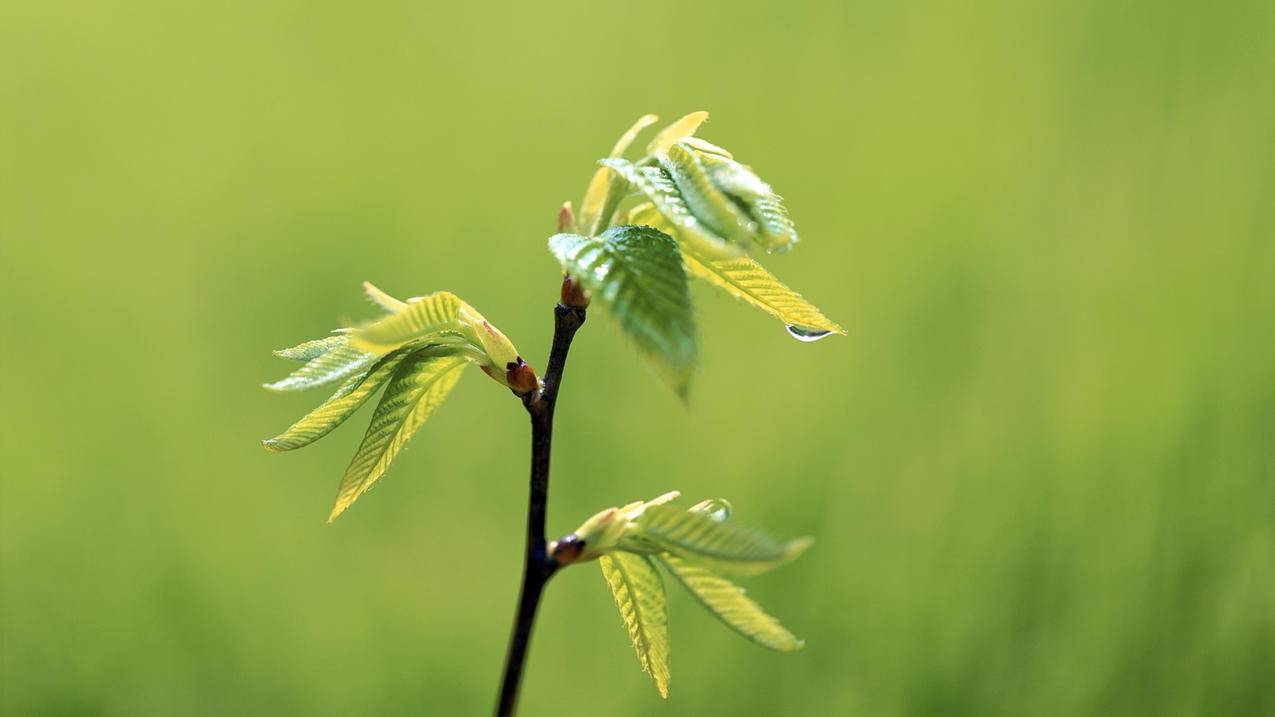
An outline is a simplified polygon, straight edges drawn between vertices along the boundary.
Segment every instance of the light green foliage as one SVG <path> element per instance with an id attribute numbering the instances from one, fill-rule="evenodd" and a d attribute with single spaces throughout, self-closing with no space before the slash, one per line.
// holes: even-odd
<path id="1" fill-rule="evenodd" d="M 760 574 L 796 557 L 811 545 L 811 539 L 804 538 L 786 542 L 777 541 L 764 533 L 750 528 L 719 522 L 705 515 L 668 505 L 656 505 L 647 507 L 634 521 L 634 529 L 630 532 L 633 548 L 651 544 L 663 551 L 671 552 L 721 572 L 744 575 Z M 622 538 L 621 547 L 627 545 Z"/>
<path id="2" fill-rule="evenodd" d="M 406 354 L 401 352 L 384 358 L 370 371 L 353 377 L 340 387 L 334 395 L 299 420 L 277 437 L 263 441 L 264 446 L 271 451 L 286 451 L 306 446 L 322 437 L 341 424 L 386 383 Z"/>
<path id="3" fill-rule="evenodd" d="M 384 475 L 400 450 L 443 402 L 468 364 L 476 363 L 497 382 L 518 392 L 538 390 L 539 380 L 522 362 L 512 343 L 471 306 L 447 291 L 402 301 L 365 282 L 364 288 L 368 298 L 388 315 L 356 328 L 274 352 L 281 357 L 307 362 L 283 380 L 265 386 L 276 391 L 304 390 L 344 381 L 332 396 L 276 437 L 262 441 L 265 448 L 276 453 L 307 446 L 335 429 L 381 389 L 385 388 L 363 440 L 341 482 L 329 522 L 334 520 Z"/>
<path id="4" fill-rule="evenodd" d="M 574 234 L 557 234 L 549 239 L 549 248 L 567 273 L 577 278 L 596 301 L 606 306 L 643 354 L 654 360 L 664 377 L 679 394 L 685 398 L 697 357 L 696 329 L 685 270 L 675 241 L 655 228 L 626 225 L 609 229 L 596 239 Z"/>
<path id="5" fill-rule="evenodd" d="M 778 651 L 796 651 L 805 644 L 780 624 L 778 620 L 765 612 L 757 603 L 746 596 L 744 589 L 703 567 L 673 553 L 661 553 L 655 557 L 661 565 L 707 609 L 733 630 L 762 646 Z"/>
<path id="6" fill-rule="evenodd" d="M 727 524 L 733 510 L 725 499 L 707 499 L 687 509 L 670 504 L 680 495 L 672 491 L 649 501 L 640 501 L 600 511 L 584 522 L 566 539 L 549 544 L 549 552 L 566 564 L 597 559 L 613 594 L 643 669 L 650 674 L 662 696 L 667 696 L 668 670 L 667 618 L 664 614 L 664 586 L 653 566 L 659 563 L 703 605 L 733 631 L 769 649 L 785 652 L 799 650 L 804 644 L 733 583 L 719 573 L 754 574 L 762 573 L 798 556 L 813 542 L 809 538 L 780 542 L 755 529 Z M 559 545 L 571 551 L 567 560 L 559 550 Z"/>
<path id="7" fill-rule="evenodd" d="M 598 558 L 602 573 L 611 591 L 642 668 L 650 676 L 661 696 L 667 698 L 670 675 L 668 622 L 666 594 L 662 579 L 649 556 L 617 552 Z"/>
<path id="8" fill-rule="evenodd" d="M 395 456 L 441 404 L 453 387 L 467 364 L 464 356 L 432 356 L 427 353 L 413 354 L 398 368 L 376 408 L 363 440 L 341 482 L 329 522 L 333 521 L 376 482 L 388 469 Z"/>

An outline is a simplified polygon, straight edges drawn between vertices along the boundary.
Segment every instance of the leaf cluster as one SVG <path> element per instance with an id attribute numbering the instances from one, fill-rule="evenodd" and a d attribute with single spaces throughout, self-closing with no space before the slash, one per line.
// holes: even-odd
<path id="1" fill-rule="evenodd" d="M 798 242 L 798 234 L 781 197 L 748 166 L 736 160 L 730 152 L 695 135 L 709 114 L 695 111 L 659 131 L 636 161 L 623 158 L 637 136 L 658 119 L 646 114 L 624 133 L 593 175 L 576 218 L 568 202 L 560 215 L 560 232 L 549 239 L 549 249 L 573 282 L 607 307 L 641 352 L 657 365 L 660 375 L 685 398 L 697 359 L 697 333 L 688 283 L 694 277 L 782 321 L 791 336 L 806 342 L 846 331 L 765 269 L 748 251 L 785 252 Z"/>

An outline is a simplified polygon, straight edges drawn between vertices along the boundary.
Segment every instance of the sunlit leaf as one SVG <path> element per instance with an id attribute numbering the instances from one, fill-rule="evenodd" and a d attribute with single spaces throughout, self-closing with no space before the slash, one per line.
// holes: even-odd
<path id="1" fill-rule="evenodd" d="M 596 239 L 572 234 L 558 234 L 549 239 L 549 248 L 567 272 L 581 282 L 593 300 L 606 306 L 643 353 L 657 362 L 666 378 L 680 395 L 685 396 L 697 357 L 696 331 L 685 271 L 676 242 L 656 229 L 629 225 L 612 228 Z"/>
<path id="2" fill-rule="evenodd" d="M 667 698 L 670 676 L 667 604 L 663 580 L 649 557 L 624 552 L 618 552 L 599 557 L 600 567 L 613 596 L 643 670 L 650 676 L 661 696 Z"/>
<path id="3" fill-rule="evenodd" d="M 693 245 L 703 254 L 724 258 L 739 256 L 744 252 L 742 247 L 719 236 L 693 214 L 672 178 L 663 168 L 656 166 L 637 166 L 624 160 L 610 159 L 601 162 L 614 169 L 622 176 L 640 193 L 648 199 L 659 213 L 673 226 L 677 228 L 679 236 L 683 241 Z"/>
<path id="4" fill-rule="evenodd" d="M 467 340 L 466 331 L 460 320 L 462 301 L 451 292 L 439 291 L 406 303 L 403 308 L 390 315 L 366 325 L 351 335 L 353 345 L 365 351 L 381 355 L 411 343 L 434 344 L 464 344 Z"/>
<path id="5" fill-rule="evenodd" d="M 672 144 L 693 136 L 700 126 L 709 119 L 709 113 L 705 111 L 696 111 L 682 117 L 661 130 L 649 144 L 646 151 L 648 155 L 654 155 Z"/>
<path id="6" fill-rule="evenodd" d="M 794 558 L 806 549 L 812 542 L 809 538 L 780 542 L 757 530 L 714 520 L 710 516 L 667 505 L 648 506 L 633 522 L 639 530 L 633 536 L 634 546 L 640 549 L 648 544 L 675 554 L 712 571 L 745 575 L 762 573 Z"/>
<path id="7" fill-rule="evenodd" d="M 426 421 L 443 401 L 454 386 L 469 361 L 462 356 L 431 356 L 417 352 L 402 362 L 395 371 L 375 411 L 362 443 L 350 464 L 341 483 L 329 522 L 336 518 L 385 474 L 394 458 L 412 436 Z"/>
<path id="8" fill-rule="evenodd" d="M 778 280 L 757 261 L 747 256 L 729 259 L 713 259 L 697 253 L 692 246 L 682 243 L 683 261 L 689 275 L 702 280 L 732 296 L 768 313 L 783 322 L 791 335 L 805 342 L 833 334 L 845 335 L 846 331 L 797 293 Z M 678 233 L 650 204 L 643 204 L 629 212 L 629 222 L 655 227 L 677 238 Z"/>
<path id="9" fill-rule="evenodd" d="M 769 615 L 754 601 L 747 597 L 744 590 L 730 581 L 706 569 L 672 553 L 662 553 L 655 558 L 669 571 L 669 573 L 700 601 L 704 606 L 724 623 L 740 634 L 769 649 L 780 651 L 792 651 L 800 649 L 804 643 L 781 625 L 777 619 Z"/>
<path id="10" fill-rule="evenodd" d="M 608 227 L 615 210 L 627 191 L 628 182 L 613 170 L 605 166 L 597 169 L 591 179 L 582 202 L 578 227 L 591 236 L 596 236 Z M 617 141 L 608 158 L 617 158 L 621 157 L 639 133 L 658 120 L 657 116 L 648 114 L 638 119 Z"/>
<path id="11" fill-rule="evenodd" d="M 404 352 L 385 357 L 369 371 L 351 377 L 325 402 L 307 414 L 278 436 L 263 441 L 263 445 L 270 451 L 278 452 L 296 449 L 310 444 L 334 430 L 360 407 L 387 382 L 404 357 Z"/>
<path id="12" fill-rule="evenodd" d="M 387 311 L 391 313 L 396 313 L 406 308 L 408 303 L 391 296 L 374 285 L 370 282 L 365 281 L 363 284 L 364 291 L 369 300 Z"/>
<path id="13" fill-rule="evenodd" d="M 303 366 L 279 381 L 263 385 L 270 391 L 298 391 L 321 387 L 342 380 L 366 370 L 379 356 L 351 347 L 347 334 L 330 338 L 339 339 L 327 350 L 311 359 Z"/>

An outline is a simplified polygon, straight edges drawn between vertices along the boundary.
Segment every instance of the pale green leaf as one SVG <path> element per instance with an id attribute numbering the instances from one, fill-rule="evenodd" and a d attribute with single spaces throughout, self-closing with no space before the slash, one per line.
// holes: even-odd
<path id="1" fill-rule="evenodd" d="M 330 338 L 337 339 L 330 348 L 311 359 L 303 366 L 279 381 L 263 385 L 266 389 L 274 391 L 298 391 L 316 388 L 340 381 L 364 371 L 377 360 L 378 355 L 359 350 L 351 346 L 347 334 Z"/>
<path id="2" fill-rule="evenodd" d="M 325 354 L 337 347 L 348 344 L 348 336 L 339 334 L 314 340 L 308 341 L 293 347 L 273 351 L 274 355 L 286 359 L 308 362 Z"/>
<path id="3" fill-rule="evenodd" d="M 715 186 L 696 154 L 683 144 L 677 143 L 670 146 L 656 155 L 657 161 L 673 180 L 691 213 L 715 235 L 739 244 L 750 242 L 758 226 L 726 194 Z"/>
<path id="4" fill-rule="evenodd" d="M 689 275 L 702 280 L 732 296 L 768 313 L 783 322 L 791 335 L 803 341 L 811 341 L 834 334 L 846 335 L 845 329 L 827 317 L 816 307 L 780 281 L 755 260 L 749 257 L 715 259 L 699 254 L 690 245 L 682 243 L 683 261 Z M 648 203 L 635 208 L 629 215 L 630 222 L 654 227 L 678 237 L 671 225 Z"/>
<path id="5" fill-rule="evenodd" d="M 676 242 L 657 229 L 627 225 L 610 229 L 597 239 L 567 233 L 550 237 L 549 248 L 567 272 L 581 282 L 593 300 L 607 307 L 643 353 L 657 362 L 666 378 L 681 395 L 685 396 L 697 357 L 696 331 L 685 271 Z"/>
<path id="6" fill-rule="evenodd" d="M 398 353 L 385 357 L 369 371 L 351 377 L 325 402 L 307 414 L 278 436 L 262 442 L 269 451 L 278 452 L 296 449 L 310 444 L 334 430 L 360 407 L 387 382 L 406 354 Z"/>
<path id="7" fill-rule="evenodd" d="M 396 313 L 406 308 L 408 303 L 396 298 L 381 290 L 370 282 L 365 281 L 363 284 L 364 291 L 369 300 L 390 313 Z"/>
<path id="8" fill-rule="evenodd" d="M 715 234 L 709 226 L 693 214 L 673 179 L 663 168 L 656 166 L 638 166 L 621 159 L 602 160 L 603 164 L 614 169 L 653 204 L 654 208 L 675 228 L 683 241 L 693 245 L 703 254 L 723 258 L 739 256 L 744 252 L 742 246 Z"/>
<path id="9" fill-rule="evenodd" d="M 724 623 L 745 637 L 767 648 L 778 651 L 792 651 L 800 649 L 804 643 L 781 625 L 777 619 L 769 615 L 754 601 L 747 597 L 743 589 L 726 579 L 671 553 L 662 553 L 656 558 L 669 572 L 678 581 L 710 611 Z"/>
<path id="10" fill-rule="evenodd" d="M 649 144 L 646 151 L 648 155 L 654 155 L 676 142 L 682 141 L 693 136 L 700 126 L 709 119 L 709 113 L 705 111 L 696 111 L 682 117 L 661 130 Z"/>
<path id="11" fill-rule="evenodd" d="M 362 443 L 351 462 L 342 481 L 328 522 L 334 520 L 377 481 L 388 469 L 395 456 L 445 399 L 468 364 L 468 359 L 462 356 L 430 356 L 417 353 L 410 356 L 395 371 L 375 411 Z"/>
<path id="12" fill-rule="evenodd" d="M 604 577 L 611 591 L 642 668 L 650 676 L 661 696 L 667 698 L 670 677 L 667 603 L 663 581 L 651 560 L 646 556 L 623 552 L 600 556 L 599 563 Z"/>
<path id="13" fill-rule="evenodd" d="M 405 307 L 390 315 L 366 325 L 351 335 L 353 344 L 363 350 L 380 355 L 409 344 L 462 344 L 468 341 L 465 329 L 460 320 L 460 314 L 463 302 L 451 292 L 440 291 L 405 303 Z"/>
<path id="14" fill-rule="evenodd" d="M 760 531 L 715 520 L 710 516 L 667 505 L 648 506 L 634 521 L 637 530 L 631 539 L 633 548 L 641 550 L 651 546 L 670 552 L 713 571 L 745 575 L 762 573 L 794 558 L 806 549 L 813 542 L 809 538 L 780 542 Z"/>

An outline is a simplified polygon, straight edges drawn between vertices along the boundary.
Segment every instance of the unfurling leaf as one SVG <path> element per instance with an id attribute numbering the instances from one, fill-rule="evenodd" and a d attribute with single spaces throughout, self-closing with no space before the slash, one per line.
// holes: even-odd
<path id="1" fill-rule="evenodd" d="M 746 596 L 743 589 L 726 579 L 671 553 L 662 553 L 656 558 L 674 578 L 698 599 L 700 603 L 728 626 L 745 637 L 767 648 L 778 651 L 794 651 L 800 649 L 804 643 L 783 627 L 777 619 L 767 614 L 757 603 Z"/>
<path id="2" fill-rule="evenodd" d="M 443 401 L 454 386 L 468 362 L 463 356 L 432 356 L 425 354 L 414 354 L 397 367 L 378 405 L 362 442 L 343 478 L 329 520 L 333 521 L 376 482 L 387 470 L 396 455 Z"/>
<path id="3" fill-rule="evenodd" d="M 441 291 L 403 303 L 402 308 L 388 316 L 365 325 L 349 335 L 353 346 L 375 355 L 384 355 L 403 348 L 438 349 L 465 356 L 481 366 L 488 375 L 520 395 L 539 389 L 539 381 L 534 372 L 523 360 L 510 340 L 470 305 L 449 292 Z"/>
<path id="4" fill-rule="evenodd" d="M 667 603 L 663 582 L 651 559 L 646 556 L 623 552 L 601 556 L 599 562 L 604 578 L 610 588 L 642 669 L 650 676 L 661 696 L 667 698 L 670 678 Z"/>
<path id="5" fill-rule="evenodd" d="M 266 387 L 276 391 L 301 390 L 342 382 L 333 395 L 281 434 L 262 443 L 267 450 L 278 452 L 307 446 L 335 429 L 381 388 L 386 387 L 362 443 L 345 474 L 329 521 L 333 520 L 384 474 L 398 452 L 448 395 L 466 365 L 476 362 L 487 374 L 519 395 L 537 397 L 542 384 L 532 368 L 523 361 L 510 341 L 471 306 L 446 291 L 402 301 L 365 282 L 367 297 L 390 314 L 357 328 L 276 352 L 281 357 L 307 362 L 288 377 Z"/>
<path id="6" fill-rule="evenodd" d="M 712 232 L 701 219 L 694 215 L 673 179 L 665 170 L 657 166 L 638 166 L 621 159 L 608 159 L 601 162 L 617 172 L 653 204 L 656 209 L 678 232 L 680 240 L 692 245 L 702 254 L 723 258 L 740 256 L 743 252 L 742 245 L 730 242 Z"/>
<path id="7" fill-rule="evenodd" d="M 642 353 L 656 361 L 666 379 L 681 396 L 685 397 L 697 358 L 696 331 L 685 272 L 676 241 L 652 227 L 620 226 L 608 230 L 598 239 L 572 234 L 557 234 L 549 239 L 549 248 L 565 271 L 584 286 L 592 300 L 606 306 Z"/>
<path id="8" fill-rule="evenodd" d="M 753 575 L 765 572 L 800 555 L 813 542 L 808 538 L 780 542 L 757 530 L 716 521 L 709 516 L 666 505 L 649 506 L 633 520 L 636 530 L 629 545 L 639 549 L 648 544 L 686 559 L 717 572 L 745 575 Z M 620 545 L 623 549 L 626 544 L 622 539 Z"/>
<path id="9" fill-rule="evenodd" d="M 811 341 L 834 334 L 846 335 L 846 331 L 797 293 L 785 285 L 754 259 L 746 256 L 724 259 L 715 259 L 699 253 L 685 241 L 682 246 L 684 264 L 689 275 L 702 280 L 732 296 L 768 313 L 783 322 L 791 335 L 803 341 Z M 628 222 L 656 227 L 677 238 L 680 234 L 649 204 L 642 204 L 629 212 Z"/>

